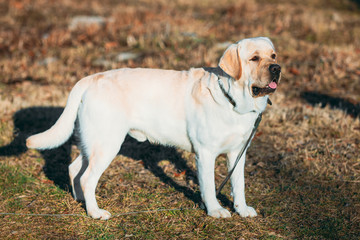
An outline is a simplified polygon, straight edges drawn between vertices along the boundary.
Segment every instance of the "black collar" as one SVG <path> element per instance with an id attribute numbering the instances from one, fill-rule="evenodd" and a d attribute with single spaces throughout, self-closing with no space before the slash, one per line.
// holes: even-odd
<path id="1" fill-rule="evenodd" d="M 236 103 L 234 99 L 232 97 L 229 92 L 230 92 L 230 85 L 231 77 L 229 77 L 223 70 L 222 73 L 220 76 L 224 76 L 224 74 L 227 75 L 228 83 L 229 87 L 227 92 L 225 89 L 223 83 L 218 75 L 218 83 L 221 90 L 224 95 L 227 99 L 232 105 L 235 109 L 236 105 Z M 272 103 L 270 99 L 268 97 L 267 102 L 267 104 L 272 105 Z"/>
<path id="2" fill-rule="evenodd" d="M 217 76 L 218 80 L 218 84 L 223 94 L 230 103 L 234 108 L 236 107 L 236 103 L 235 101 L 230 94 L 230 90 L 231 84 L 230 86 L 230 81 L 233 80 L 231 76 L 230 76 L 218 66 L 219 67 L 214 68 L 210 67 L 203 67 L 204 70 L 208 72 Z M 224 85 L 221 79 L 221 77 L 228 79 L 228 90 L 226 91 L 224 87 Z"/>
<path id="3" fill-rule="evenodd" d="M 229 93 L 230 89 L 230 77 L 229 80 L 229 84 L 228 82 L 229 86 L 228 90 L 227 92 L 224 88 L 224 86 L 220 78 L 218 78 L 218 83 L 221 90 L 224 95 L 233 106 L 234 108 L 236 107 L 236 103 L 234 99 L 233 99 Z"/>

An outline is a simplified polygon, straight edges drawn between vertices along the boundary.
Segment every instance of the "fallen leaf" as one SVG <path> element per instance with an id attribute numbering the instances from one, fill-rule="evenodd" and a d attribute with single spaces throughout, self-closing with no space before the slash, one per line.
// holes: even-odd
<path id="1" fill-rule="evenodd" d="M 105 47 L 106 50 L 109 50 L 118 46 L 117 42 L 113 41 L 111 42 L 106 42 L 104 47 Z"/>
<path id="2" fill-rule="evenodd" d="M 41 179 L 41 182 L 45 184 L 53 184 L 55 183 L 51 180 L 47 179 Z"/>
<path id="3" fill-rule="evenodd" d="M 174 173 L 175 178 L 176 177 L 179 177 L 185 175 L 186 171 L 185 169 L 184 171 L 183 171 L 180 173 Z"/>
<path id="4" fill-rule="evenodd" d="M 294 75 L 299 75 L 300 73 L 301 72 L 297 69 L 292 67 L 293 68 L 288 69 L 290 70 L 288 71 Z"/>

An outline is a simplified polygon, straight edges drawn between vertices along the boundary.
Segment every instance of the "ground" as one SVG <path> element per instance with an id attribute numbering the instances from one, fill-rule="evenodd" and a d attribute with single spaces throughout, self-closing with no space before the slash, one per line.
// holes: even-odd
<path id="1" fill-rule="evenodd" d="M 360 239 L 360 233 L 360 52 L 360 6 L 358 1 L 294 0 L 220 1 L 210 0 L 198 2 L 189 0 L 167 1 L 157 0 L 115 1 L 111 0 L 85 1 L 11 0 L 0 2 L 0 216 L 1 238 L 110 239 L 126 238 L 181 239 Z M 114 215 L 108 222 L 87 218 L 83 205 L 75 201 L 70 192 L 67 166 L 78 154 L 75 137 L 59 148 L 47 151 L 28 150 L 25 146 L 25 137 L 48 128 L 62 112 L 70 89 L 80 78 L 96 72 L 123 67 L 146 67 L 168 69 L 186 69 L 203 66 L 215 66 L 227 45 L 244 37 L 267 36 L 274 42 L 283 72 L 279 88 L 271 97 L 273 105 L 268 107 L 247 155 L 246 172 L 246 192 L 248 204 L 257 210 L 258 216 L 254 218 L 242 218 L 233 211 L 229 184 L 222 190 L 221 203 L 233 213 L 231 219 L 215 219 L 210 217 L 199 207 L 200 197 L 193 154 L 176 149 L 139 143 L 129 138 L 112 164 L 102 177 L 97 188 L 98 204 Z M 215 169 L 217 186 L 224 179 L 227 170 L 224 156 L 219 156 Z M 85 20 L 79 16 L 93 17 Z"/>

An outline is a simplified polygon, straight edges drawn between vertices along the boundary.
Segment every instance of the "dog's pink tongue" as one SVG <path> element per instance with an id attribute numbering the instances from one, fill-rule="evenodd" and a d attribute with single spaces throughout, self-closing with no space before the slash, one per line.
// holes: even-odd
<path id="1" fill-rule="evenodd" d="M 272 89 L 276 89 L 277 88 L 277 84 L 275 82 L 271 82 L 268 86 Z"/>

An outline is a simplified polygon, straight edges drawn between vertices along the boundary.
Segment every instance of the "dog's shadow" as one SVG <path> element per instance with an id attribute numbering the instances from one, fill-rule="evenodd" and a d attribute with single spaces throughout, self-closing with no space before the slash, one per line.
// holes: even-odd
<path id="1" fill-rule="evenodd" d="M 328 106 L 333 109 L 340 109 L 344 111 L 345 113 L 350 115 L 355 118 L 359 117 L 360 115 L 360 104 L 358 103 L 356 104 L 342 98 L 330 96 L 331 95 L 323 94 L 318 92 L 310 91 L 304 91 L 306 92 L 302 92 L 300 96 L 304 99 L 310 104 L 314 106 L 319 105 L 323 108 L 323 107 Z"/>
<path id="2" fill-rule="evenodd" d="M 196 174 L 194 170 L 190 168 L 179 152 L 175 148 L 151 144 L 148 142 L 138 142 L 131 137 L 127 136 L 121 148 L 119 154 L 123 155 L 132 159 L 142 161 L 145 168 L 148 169 L 164 183 L 172 187 L 176 190 L 183 193 L 187 198 L 191 200 L 196 204 L 201 204 L 201 200 L 199 191 L 194 192 L 191 188 L 179 184 L 172 178 L 167 175 L 159 165 L 159 162 L 166 159 L 173 163 L 177 171 L 181 172 L 185 171 L 187 179 L 193 179 L 196 184 L 198 184 Z M 14 114 L 13 118 L 14 124 L 14 137 L 11 143 L 5 146 L 0 147 L 0 156 L 10 156 L 19 155 L 27 151 L 25 142 L 27 137 L 33 134 L 41 132 L 51 127 L 61 115 L 63 108 L 59 107 L 33 107 L 20 110 Z M 71 146 L 76 144 L 76 137 L 71 137 L 66 143 L 59 147 L 54 149 L 40 151 L 45 161 L 43 170 L 47 178 L 52 181 L 63 190 L 71 192 L 68 167 L 71 162 Z M 231 207 L 232 205 L 229 199 L 224 195 L 220 194 L 219 198 L 224 206 Z"/>
<path id="3" fill-rule="evenodd" d="M 44 131 L 51 127 L 61 115 L 63 108 L 59 107 L 32 107 L 17 111 L 13 116 L 14 128 L 13 133 L 14 137 L 11 143 L 5 146 L 0 147 L 0 156 L 16 156 L 22 154 L 28 150 L 25 143 L 28 136 Z M 43 168 L 43 170 L 48 179 L 52 181 L 63 190 L 70 191 L 68 168 L 68 166 L 71 162 L 71 145 L 73 141 L 73 137 L 66 142 L 66 143 L 59 147 L 54 149 L 39 151 L 42 155 L 45 161 Z"/>

